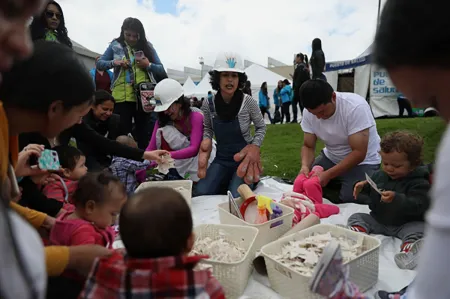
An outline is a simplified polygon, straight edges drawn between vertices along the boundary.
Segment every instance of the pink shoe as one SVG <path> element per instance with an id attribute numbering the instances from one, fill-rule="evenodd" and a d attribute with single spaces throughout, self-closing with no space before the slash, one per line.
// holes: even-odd
<path id="1" fill-rule="evenodd" d="M 318 165 L 317 165 L 313 167 L 311 171 L 310 176 L 311 176 L 315 174 L 316 174 L 316 175 L 321 173 L 325 170 L 324 169 L 322 166 Z"/>

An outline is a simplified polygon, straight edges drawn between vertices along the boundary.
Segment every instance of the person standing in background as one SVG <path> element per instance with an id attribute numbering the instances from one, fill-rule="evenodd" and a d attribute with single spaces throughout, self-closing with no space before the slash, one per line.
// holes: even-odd
<path id="1" fill-rule="evenodd" d="M 90 71 L 94 84 L 95 89 L 96 91 L 103 90 L 111 94 L 111 84 L 113 80 L 113 73 L 109 70 L 104 71 L 96 69 L 96 65 L 100 57 L 100 56 L 96 58 L 94 67 Z"/>
<path id="2" fill-rule="evenodd" d="M 285 117 L 287 123 L 291 122 L 290 121 L 290 108 L 292 97 L 292 88 L 290 84 L 289 80 L 285 79 L 282 83 L 283 88 L 282 88 L 280 92 L 282 105 L 282 119 L 281 123 L 283 123 L 283 118 Z"/>
<path id="3" fill-rule="evenodd" d="M 312 79 L 322 79 L 326 81 L 328 81 L 327 80 L 326 76 L 322 73 L 325 71 L 326 64 L 325 55 L 322 49 L 322 44 L 320 39 L 319 38 L 315 38 L 312 42 L 312 53 L 310 61 L 311 66 L 312 70 Z"/>
<path id="4" fill-rule="evenodd" d="M 267 114 L 270 122 L 273 123 L 269 110 L 270 108 L 270 101 L 269 103 L 270 97 L 268 96 L 267 83 L 268 82 L 263 82 L 259 93 L 259 105 L 263 119 L 266 113 Z"/>
<path id="5" fill-rule="evenodd" d="M 63 12 L 60 5 L 54 1 L 50 1 L 47 5 L 45 10 L 38 16 L 34 17 L 30 27 L 31 36 L 33 41 L 40 40 L 53 41 L 61 43 L 68 46 L 68 47 L 72 48 L 72 43 L 68 35 L 68 31 L 65 25 L 65 21 Z"/>
<path id="6" fill-rule="evenodd" d="M 283 81 L 279 80 L 277 84 L 277 88 L 274 90 L 273 95 L 274 102 L 275 106 L 275 110 L 273 122 L 276 123 L 280 122 L 282 125 L 284 116 L 283 114 L 283 110 L 281 108 L 281 114 L 280 112 L 280 108 L 282 105 L 281 97 L 280 93 L 282 88 L 283 88 Z"/>
<path id="7" fill-rule="evenodd" d="M 295 65 L 296 64 L 295 71 L 293 77 L 293 89 L 294 95 L 292 103 L 293 117 L 292 123 L 298 123 L 298 113 L 297 104 L 299 105 L 302 116 L 304 108 L 300 98 L 299 93 L 300 88 L 303 83 L 310 79 L 310 73 L 309 69 L 308 56 L 302 53 L 296 55 Z"/>
<path id="8" fill-rule="evenodd" d="M 243 90 L 244 93 L 249 95 L 252 96 L 251 83 L 251 82 L 247 80 L 245 83 Z"/>
<path id="9" fill-rule="evenodd" d="M 142 83 L 156 83 L 168 77 L 166 72 L 153 45 L 147 40 L 145 31 L 142 22 L 135 18 L 126 18 L 123 23 L 121 29 L 120 36 L 113 40 L 105 52 L 99 59 L 97 63 L 97 69 L 105 71 L 114 68 L 114 76 L 112 86 L 112 94 L 116 102 L 115 108 L 114 112 L 121 116 L 121 135 L 127 135 L 133 131 L 133 121 L 134 119 L 135 132 L 134 136 L 138 143 L 139 149 L 145 149 L 147 145 L 151 135 L 157 115 L 154 113 L 148 113 L 143 110 L 139 88 Z"/>

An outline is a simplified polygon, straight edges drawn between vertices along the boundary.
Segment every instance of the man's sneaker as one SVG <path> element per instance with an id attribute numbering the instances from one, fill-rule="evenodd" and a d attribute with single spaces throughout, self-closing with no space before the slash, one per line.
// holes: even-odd
<path id="1" fill-rule="evenodd" d="M 336 294 L 342 290 L 345 278 L 345 274 L 346 268 L 343 264 L 342 256 L 339 243 L 333 240 L 329 244 L 324 250 L 320 259 L 315 269 L 309 285 L 312 292 L 319 294 L 328 298 Z"/>
<path id="2" fill-rule="evenodd" d="M 396 254 L 394 258 L 395 262 L 400 269 L 413 270 L 417 265 L 419 254 L 419 252 L 423 242 L 423 239 L 419 239 L 421 240 L 418 240 L 413 243 L 405 244 L 403 247 L 401 252 Z"/>
<path id="3" fill-rule="evenodd" d="M 366 233 L 365 229 L 361 227 L 357 226 L 350 226 L 341 224 L 337 224 L 336 226 L 350 230 L 356 232 Z"/>
<path id="4" fill-rule="evenodd" d="M 393 292 L 379 291 L 375 294 L 375 299 L 400 299 L 402 295 L 404 295 L 405 294 L 408 287 L 408 286 L 397 292 Z"/>

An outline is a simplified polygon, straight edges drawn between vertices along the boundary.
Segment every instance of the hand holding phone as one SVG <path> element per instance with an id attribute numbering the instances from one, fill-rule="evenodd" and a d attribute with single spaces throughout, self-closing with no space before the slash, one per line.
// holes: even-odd
<path id="1" fill-rule="evenodd" d="M 144 57 L 144 52 L 142 51 L 136 51 L 134 54 L 136 60 L 140 60 L 144 58 L 145 56 Z"/>

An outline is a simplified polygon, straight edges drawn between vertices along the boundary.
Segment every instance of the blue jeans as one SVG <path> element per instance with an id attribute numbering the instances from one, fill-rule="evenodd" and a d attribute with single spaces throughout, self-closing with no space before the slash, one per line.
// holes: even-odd
<path id="1" fill-rule="evenodd" d="M 237 167 L 227 167 L 221 164 L 213 162 L 209 167 L 205 178 L 200 180 L 195 187 L 193 194 L 194 197 L 199 196 L 208 195 L 212 195 L 225 194 L 228 190 L 232 193 L 233 197 L 238 197 L 240 196 L 237 190 L 240 185 L 245 184 L 244 180 L 236 175 Z"/>

